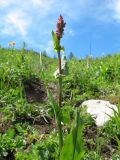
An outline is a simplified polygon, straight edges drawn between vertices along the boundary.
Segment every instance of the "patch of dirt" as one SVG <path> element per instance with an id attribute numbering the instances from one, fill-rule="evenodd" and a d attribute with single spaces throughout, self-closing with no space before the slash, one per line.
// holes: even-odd
<path id="1" fill-rule="evenodd" d="M 92 125 L 85 127 L 84 132 L 84 137 L 87 139 L 96 139 L 97 133 L 97 125 L 93 124 L 95 125 L 90 126 Z"/>
<path id="2" fill-rule="evenodd" d="M 55 129 L 55 120 L 53 118 L 45 117 L 41 117 L 37 118 L 29 116 L 21 116 L 17 115 L 17 121 L 22 122 L 22 123 L 27 122 L 34 127 L 37 128 L 40 133 L 41 134 L 46 133 L 46 134 L 51 132 L 54 127 Z"/>
<path id="3" fill-rule="evenodd" d="M 53 118 L 49 124 L 41 125 L 36 125 L 38 124 L 33 125 L 39 132 L 41 134 L 48 134 L 56 127 L 55 122 L 55 121 Z"/>
<path id="4" fill-rule="evenodd" d="M 86 142 L 86 147 L 89 149 L 87 150 L 91 150 L 95 148 L 95 145 L 97 133 L 97 126 L 96 125 L 90 126 L 92 125 L 85 127 L 83 134 Z"/>
<path id="5" fill-rule="evenodd" d="M 94 126 L 89 126 L 85 127 L 83 134 L 85 141 L 85 145 L 87 149 L 87 150 L 91 151 L 89 150 L 96 150 L 97 146 L 97 137 L 100 138 L 104 137 L 103 136 L 102 133 L 100 136 L 98 132 L 100 131 L 99 130 L 96 125 L 92 125 Z M 110 160 L 112 155 L 114 154 L 117 148 L 117 141 L 116 143 L 114 139 L 111 139 L 110 142 L 107 142 L 107 140 L 104 144 L 102 141 L 98 142 L 100 143 L 102 142 L 103 144 L 100 144 L 100 153 L 103 158 L 103 159 L 108 160 Z"/>
<path id="6" fill-rule="evenodd" d="M 29 103 L 38 102 L 45 102 L 47 99 L 47 95 L 43 82 L 39 81 L 34 81 L 28 80 L 30 81 L 26 81 L 24 84 L 25 88 L 24 87 L 25 95 L 25 96 L 27 100 Z"/>
<path id="7" fill-rule="evenodd" d="M 111 157 L 115 150 L 111 145 L 107 144 L 106 144 L 102 146 L 101 149 L 101 153 L 105 160 L 109 160 Z"/>
<path id="8" fill-rule="evenodd" d="M 34 81 L 28 80 L 30 81 L 26 81 L 24 84 L 25 88 L 24 87 L 25 96 L 27 100 L 29 103 L 40 102 L 46 102 L 48 99 L 46 90 L 43 82 L 39 80 Z M 48 86 L 48 87 L 52 93 L 52 94 L 56 101 L 58 98 L 58 94 L 57 87 L 54 83 L 50 83 Z"/>

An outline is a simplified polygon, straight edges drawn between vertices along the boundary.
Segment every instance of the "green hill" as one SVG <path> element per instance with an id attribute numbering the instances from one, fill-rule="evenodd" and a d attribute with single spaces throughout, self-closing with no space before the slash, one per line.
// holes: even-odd
<path id="1" fill-rule="evenodd" d="M 40 56 L 33 51 L 10 49 L 0 48 L 0 159 L 5 160 L 13 159 L 20 160 L 32 160 L 34 156 L 34 160 L 54 160 L 57 152 L 58 152 L 58 138 L 55 129 L 54 113 L 47 96 L 46 87 L 46 83 L 57 101 L 57 79 L 54 78 L 53 74 L 57 68 L 57 59 L 47 57 L 42 55 L 42 62 L 40 62 Z M 109 100 L 111 103 L 118 104 L 120 97 L 120 54 L 116 54 L 94 59 L 89 56 L 84 59 L 80 59 L 80 60 L 73 58 L 67 62 L 68 68 L 68 74 L 63 79 L 63 110 L 62 108 L 64 126 L 65 130 L 69 128 L 70 123 L 74 116 L 74 112 L 75 108 L 80 106 L 81 102 L 87 99 L 102 99 Z M 117 149 L 117 145 L 111 142 L 115 136 L 116 128 L 110 125 L 104 128 L 100 132 L 101 134 L 98 138 L 96 143 L 91 137 L 90 141 L 85 140 L 85 148 L 86 152 L 85 154 L 86 160 L 96 160 L 95 157 L 103 159 L 108 156 L 108 160 L 112 155 L 113 157 L 120 156 Z M 97 145 L 102 148 L 98 151 Z M 90 155 L 94 158 L 89 159 Z M 91 131 L 92 127 L 87 131 Z M 105 150 L 106 154 L 101 150 Z"/>

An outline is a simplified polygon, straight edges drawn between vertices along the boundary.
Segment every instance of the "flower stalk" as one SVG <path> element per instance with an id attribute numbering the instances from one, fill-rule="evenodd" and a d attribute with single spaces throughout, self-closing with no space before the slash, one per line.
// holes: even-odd
<path id="1" fill-rule="evenodd" d="M 66 24 L 64 21 L 62 16 L 60 15 L 58 19 L 56 28 L 56 32 L 55 34 L 52 30 L 52 35 L 53 39 L 54 47 L 55 52 L 57 52 L 58 60 L 58 69 L 59 73 L 58 80 L 58 97 L 59 95 L 58 102 L 58 112 L 56 114 L 57 125 L 59 138 L 59 148 L 60 152 L 61 152 L 63 145 L 63 135 L 61 121 L 61 115 L 62 99 L 62 76 L 61 61 L 61 57 L 60 53 L 62 49 L 63 51 L 63 49 L 60 44 L 60 41 L 63 35 L 64 29 L 64 28 Z"/>
<path id="2" fill-rule="evenodd" d="M 58 128 L 59 138 L 59 144 L 60 152 L 63 146 L 63 135 L 62 131 L 61 118 L 61 114 L 59 114 L 58 119 L 58 125 L 57 123 Z M 62 113 L 60 112 L 62 105 L 62 78 L 63 77 L 59 76 L 59 85 L 58 83 L 59 87 L 59 90 L 58 88 L 59 94 L 59 101 L 58 99 L 59 105 L 59 113 Z M 58 53 L 58 61 L 59 71 L 59 75 L 63 74 L 62 73 L 61 68 L 61 61 L 60 50 Z"/>

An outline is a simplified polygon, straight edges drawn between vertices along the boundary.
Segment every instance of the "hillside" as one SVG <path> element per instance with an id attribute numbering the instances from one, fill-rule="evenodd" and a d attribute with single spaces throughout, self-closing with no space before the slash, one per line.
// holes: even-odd
<path id="1" fill-rule="evenodd" d="M 57 59 L 41 56 L 42 62 L 40 62 L 40 56 L 33 51 L 10 49 L 0 48 L 0 160 L 32 160 L 34 156 L 34 160 L 53 160 L 56 158 L 58 151 L 58 137 L 55 124 L 54 112 L 49 100 L 46 89 L 47 85 L 53 96 L 57 100 L 58 97 L 57 92 L 57 79 L 54 78 L 53 74 L 57 68 Z M 62 112 L 63 116 L 62 118 L 65 135 L 69 132 L 70 126 L 74 117 L 76 108 L 78 108 L 83 101 L 90 99 L 99 99 L 108 100 L 113 104 L 118 105 L 120 98 L 120 54 L 114 54 L 112 55 L 104 56 L 100 58 L 87 57 L 79 60 L 74 58 L 67 61 L 68 69 L 68 74 L 63 79 L 63 103 Z M 103 160 L 112 158 L 113 160 L 120 159 L 120 155 L 117 147 L 116 136 L 120 137 L 120 134 L 117 129 L 115 122 L 111 121 L 103 127 L 98 129 L 89 115 L 84 115 L 83 113 L 82 118 L 85 122 L 83 134 L 84 147 L 85 153 L 84 160 Z"/>

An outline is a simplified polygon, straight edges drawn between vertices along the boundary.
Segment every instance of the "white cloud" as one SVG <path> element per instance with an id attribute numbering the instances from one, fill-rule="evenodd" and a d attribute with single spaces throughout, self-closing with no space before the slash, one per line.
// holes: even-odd
<path id="1" fill-rule="evenodd" d="M 2 33 L 5 34 L 13 36 L 14 35 L 18 34 L 23 37 L 25 37 L 27 34 L 28 28 L 30 24 L 30 22 L 28 16 L 27 18 L 25 14 L 20 11 L 12 11 L 10 12 L 6 15 L 4 16 L 3 23 L 4 23 Z"/>
<path id="2" fill-rule="evenodd" d="M 0 33 L 4 34 L 8 36 L 15 36 L 19 38 L 24 39 L 23 38 L 29 42 L 30 39 L 30 41 L 35 47 L 36 48 L 41 48 L 44 50 L 46 47 L 47 52 L 51 52 L 53 48 L 52 43 L 52 42 L 48 40 L 51 38 L 51 30 L 55 28 L 56 26 L 57 17 L 60 13 L 61 14 L 63 15 L 65 20 L 67 23 L 65 30 L 65 35 L 68 36 L 74 36 L 77 34 L 74 25 L 79 25 L 83 19 L 84 20 L 87 16 L 88 19 L 92 19 L 98 22 L 102 22 L 103 25 L 103 21 L 106 23 L 115 21 L 115 23 L 120 22 L 120 0 L 106 0 L 102 1 L 92 0 L 74 0 L 74 2 L 70 2 L 69 0 L 28 0 L 24 1 L 18 0 L 0 0 L 0 9 L 1 7 L 0 16 L 0 21 L 3 23 L 0 23 Z"/>
<path id="3" fill-rule="evenodd" d="M 119 22 L 120 22 L 120 0 L 116 0 L 111 2 L 111 7 L 113 10 L 113 18 Z"/>
<path id="4" fill-rule="evenodd" d="M 99 2 L 103 5 L 99 5 L 97 6 L 94 0 L 94 6 L 95 10 L 94 11 L 94 15 L 98 21 L 103 21 L 107 23 L 107 22 L 111 22 L 120 23 L 120 0 L 106 0 L 102 2 Z"/>
<path id="5" fill-rule="evenodd" d="M 0 0 L 0 6 L 3 6 L 4 7 L 8 5 L 13 1 L 11 0 Z"/>

